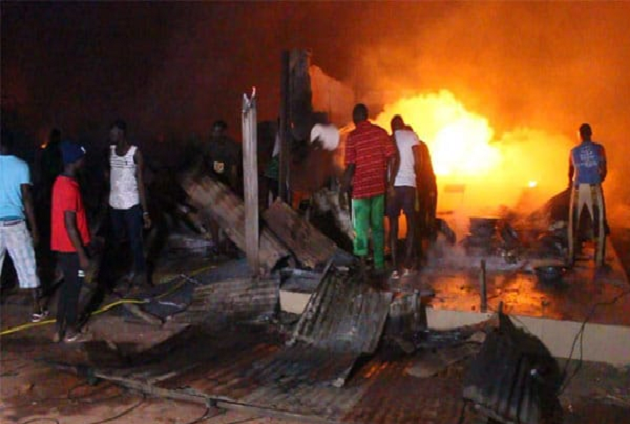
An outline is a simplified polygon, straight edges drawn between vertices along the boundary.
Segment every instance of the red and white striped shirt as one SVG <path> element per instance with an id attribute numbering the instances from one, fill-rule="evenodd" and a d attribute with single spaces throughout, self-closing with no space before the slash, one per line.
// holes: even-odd
<path id="1" fill-rule="evenodd" d="M 387 160 L 395 154 L 395 148 L 387 132 L 382 128 L 366 120 L 357 124 L 355 129 L 349 135 L 346 142 L 345 161 L 346 167 L 351 164 L 356 165 L 353 180 L 353 198 L 358 199 L 367 198 L 385 193 L 386 185 L 386 178 Z"/>

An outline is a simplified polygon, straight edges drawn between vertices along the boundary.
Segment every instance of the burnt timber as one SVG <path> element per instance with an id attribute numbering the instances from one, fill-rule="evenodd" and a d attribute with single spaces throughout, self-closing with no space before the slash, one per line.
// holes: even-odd
<path id="1" fill-rule="evenodd" d="M 193 172 L 183 176 L 182 186 L 190 198 L 191 204 L 199 210 L 201 214 L 217 221 L 219 225 L 233 242 L 242 250 L 246 249 L 245 221 L 245 207 L 243 201 L 227 187 L 221 183 L 207 176 L 195 176 Z M 281 259 L 289 256 L 289 252 L 271 232 L 267 227 L 260 230 L 259 263 L 262 270 L 262 275 L 268 275 Z"/>
<path id="2" fill-rule="evenodd" d="M 326 237 L 288 205 L 277 199 L 263 215 L 268 227 L 291 251 L 295 255 L 297 259 L 304 267 L 312 269 L 323 266 L 334 254 L 337 249 L 335 243 Z"/>

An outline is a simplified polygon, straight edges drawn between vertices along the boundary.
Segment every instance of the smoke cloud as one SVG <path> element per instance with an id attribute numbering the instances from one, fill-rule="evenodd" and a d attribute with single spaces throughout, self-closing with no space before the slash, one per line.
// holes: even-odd
<path id="1" fill-rule="evenodd" d="M 603 143 L 608 151 L 610 174 L 605 186 L 609 208 L 630 204 L 630 190 L 625 183 L 630 177 L 626 163 L 630 148 L 625 138 L 629 132 L 625 114 L 630 96 L 630 25 L 630 4 L 626 2 L 292 2 L 108 3 L 25 4 L 2 2 L 2 96 L 18 91 L 17 97 L 26 99 L 23 115 L 33 132 L 54 123 L 69 133 L 85 128 L 103 137 L 106 123 L 119 116 L 126 117 L 135 136 L 149 140 L 196 135 L 206 138 L 213 119 L 225 118 L 238 139 L 240 131 L 240 98 L 255 85 L 259 89 L 259 119 L 276 119 L 279 110 L 280 51 L 291 48 L 311 48 L 313 62 L 326 74 L 346 84 L 354 94 L 354 100 L 368 102 L 373 117 L 400 100 L 447 91 L 469 112 L 486 119 L 493 136 L 489 146 L 514 146 L 512 157 L 523 157 L 523 167 L 536 170 L 540 163 L 549 163 L 544 179 L 560 186 L 566 176 L 567 149 L 576 142 L 576 130 L 582 122 L 591 122 L 595 140 Z M 496 178 L 514 178 L 502 170 Z"/>

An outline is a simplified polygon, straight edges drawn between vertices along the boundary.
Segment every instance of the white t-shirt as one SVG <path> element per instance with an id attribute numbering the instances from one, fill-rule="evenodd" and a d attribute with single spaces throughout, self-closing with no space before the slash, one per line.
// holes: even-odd
<path id="1" fill-rule="evenodd" d="M 324 150 L 331 151 L 336 150 L 339 144 L 340 134 L 338 129 L 335 125 L 331 124 L 315 124 L 311 130 L 310 139 L 310 143 L 314 142 L 318 137 L 320 141 Z"/>
<path id="2" fill-rule="evenodd" d="M 413 147 L 419 145 L 419 140 L 416 134 L 410 130 L 397 130 L 395 133 L 395 138 L 400 156 L 400 163 L 398 173 L 395 179 L 394 186 L 405 186 L 416 187 L 415 163 L 415 159 L 413 151 Z"/>

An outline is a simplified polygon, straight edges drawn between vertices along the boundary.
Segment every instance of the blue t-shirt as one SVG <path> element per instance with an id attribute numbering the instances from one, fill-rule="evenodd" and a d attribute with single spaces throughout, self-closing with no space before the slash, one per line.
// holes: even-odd
<path id="1" fill-rule="evenodd" d="M 573 148 L 571 152 L 571 159 L 576 171 L 574 181 L 574 185 L 583 184 L 601 184 L 602 178 L 600 171 L 600 167 L 605 160 L 603 149 L 601 145 L 591 141 L 583 141 L 580 145 Z"/>
<path id="2" fill-rule="evenodd" d="M 30 174 L 28 165 L 23 160 L 11 155 L 0 155 L 0 220 L 16 220 L 25 218 L 23 207 L 21 189 L 21 184 L 30 184 Z"/>

